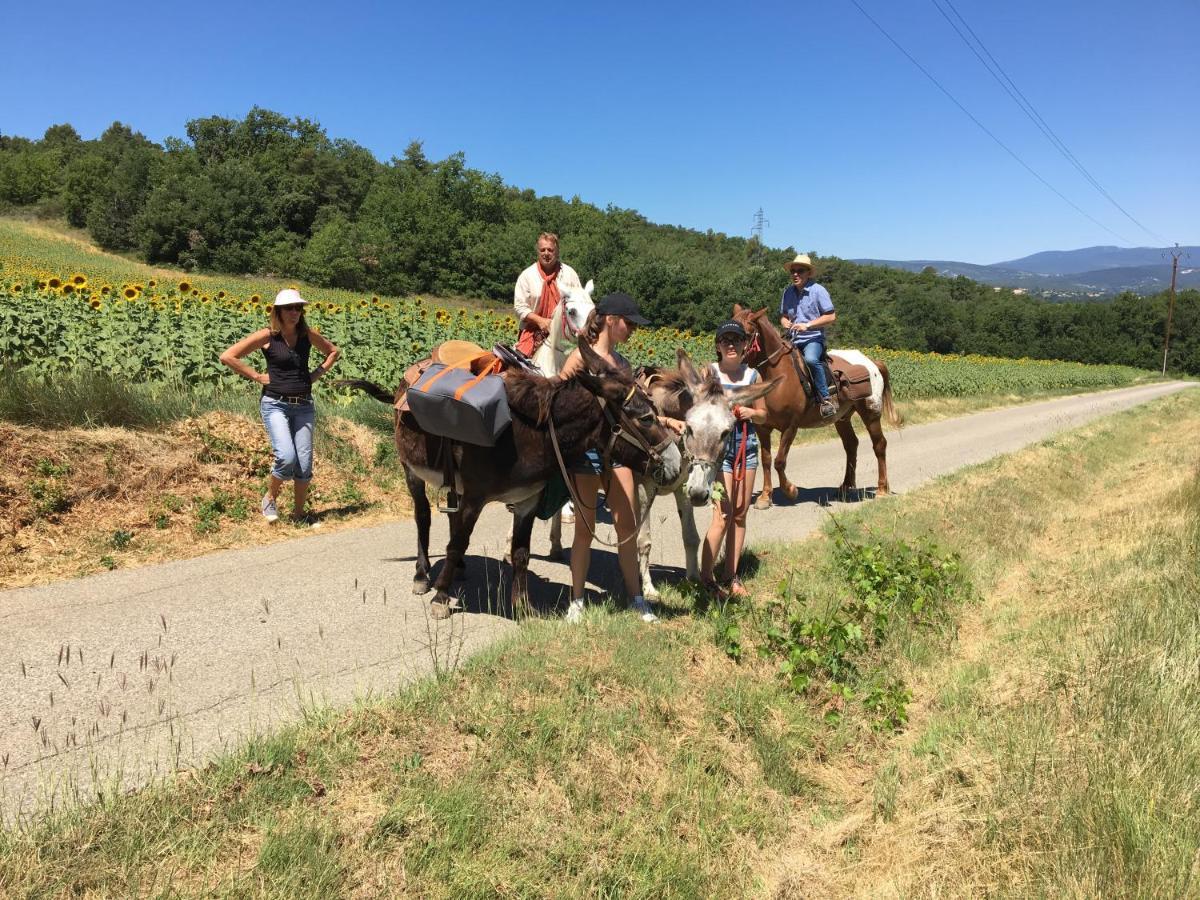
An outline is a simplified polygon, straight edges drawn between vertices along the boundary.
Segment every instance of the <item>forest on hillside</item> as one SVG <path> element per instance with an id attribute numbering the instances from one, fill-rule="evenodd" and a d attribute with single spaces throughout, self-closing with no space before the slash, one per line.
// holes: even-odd
<path id="1" fill-rule="evenodd" d="M 213 116 L 191 120 L 183 137 L 156 143 L 118 121 L 95 140 L 84 140 L 70 124 L 52 125 L 40 139 L 0 135 L 0 210 L 21 208 L 86 229 L 100 247 L 187 270 L 295 276 L 319 285 L 391 294 L 461 295 L 507 304 L 517 272 L 532 262 L 534 241 L 541 230 L 561 234 L 563 258 L 603 291 L 624 290 L 637 297 L 654 323 L 706 331 L 728 316 L 732 303 L 775 306 L 787 280 L 783 265 L 797 250 L 765 247 L 758 240 L 651 223 L 635 211 L 540 195 L 468 166 L 462 153 L 430 161 L 417 141 L 386 163 L 350 140 L 330 138 L 317 122 L 256 108 L 241 120 Z M 830 290 L 839 312 L 832 342 L 941 352 L 1036 357 L 1159 368 L 1167 317 L 1167 295 L 1123 294 L 1107 303 L 1048 303 L 970 281 L 866 266 L 824 255 L 818 257 L 817 279 Z M 1200 291 L 1180 292 L 1174 309 L 1170 369 L 1200 375 Z"/>

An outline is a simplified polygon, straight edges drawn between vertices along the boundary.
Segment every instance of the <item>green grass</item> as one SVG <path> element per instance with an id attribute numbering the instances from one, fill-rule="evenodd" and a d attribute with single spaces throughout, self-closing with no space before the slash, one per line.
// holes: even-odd
<path id="1" fill-rule="evenodd" d="M 868 890 L 872 859 L 913 867 L 930 891 L 1024 895 L 1182 896 L 1193 889 L 1187 872 L 1199 845 L 1200 713 L 1193 687 L 1200 628 L 1195 611 L 1198 489 L 1173 467 L 1194 457 L 1200 398 L 1177 395 L 938 482 L 895 501 L 859 505 L 841 519 L 850 533 L 911 541 L 930 534 L 965 558 L 983 604 L 952 607 L 955 622 L 978 615 L 987 639 L 981 656 L 964 656 L 953 628 L 918 629 L 895 619 L 882 645 L 859 660 L 862 669 L 908 678 L 922 711 L 900 736 L 876 730 L 857 697 L 831 720 L 827 692 L 793 693 L 778 675 L 779 658 L 759 655 L 758 605 L 746 610 L 743 662 L 735 662 L 715 643 L 713 613 L 693 610 L 691 590 L 667 594 L 668 621 L 653 629 L 610 607 L 592 608 L 579 628 L 537 619 L 457 670 L 354 710 L 316 712 L 304 723 L 253 744 L 182 781 L 58 814 L 0 835 L 0 889 L 18 897 L 72 893 L 290 896 L 363 892 L 438 897 L 531 896 L 754 896 L 769 888 L 767 869 L 798 839 L 810 867 L 795 875 L 798 895 Z M 791 571 L 815 604 L 846 593 L 832 574 L 833 542 L 824 536 L 806 544 L 799 567 L 793 547 L 759 548 L 759 569 L 747 584 L 762 599 Z M 905 854 L 880 854 L 879 842 L 922 833 L 913 818 L 942 803 L 960 818 L 961 840 L 903 845 Z M 1039 662 L 1011 700 L 994 701 L 995 679 L 1026 658 Z M 848 827 L 842 839 L 824 844 L 789 831 L 796 820 L 813 829 Z M 1117 541 L 1111 547 L 1074 523 L 1091 516 Z M 1162 497 L 1161 528 L 1147 509 L 1130 525 L 1130 512 Z M 831 792 L 827 771 L 860 795 Z M 866 810 L 871 831 L 842 825 Z M 1138 493 L 1139 477 L 1168 487 Z M 1011 580 L 1028 570 L 1030 586 Z"/>

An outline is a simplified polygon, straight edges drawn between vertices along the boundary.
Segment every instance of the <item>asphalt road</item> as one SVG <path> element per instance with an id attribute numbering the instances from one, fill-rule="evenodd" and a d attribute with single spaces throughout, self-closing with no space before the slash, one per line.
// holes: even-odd
<path id="1" fill-rule="evenodd" d="M 410 520 L 370 528 L 304 536 L 296 540 L 33 588 L 0 592 L 0 817 L 7 820 L 41 809 L 145 784 L 303 716 L 304 710 L 389 692 L 416 678 L 450 667 L 515 627 L 506 610 L 506 568 L 498 563 L 508 522 L 503 506 L 493 503 L 479 520 L 462 590 L 467 613 L 436 623 L 427 615 L 427 598 L 410 594 L 416 529 Z M 943 474 L 1047 438 L 1055 433 L 1191 386 L 1186 383 L 1167 383 L 1057 399 L 904 429 L 889 435 L 889 472 L 893 490 L 901 494 Z M 750 513 L 749 540 L 799 539 L 818 527 L 843 473 L 843 453 L 837 439 L 794 449 L 788 473 L 802 488 L 799 503 Z M 565 605 L 569 568 L 548 558 L 547 528 L 535 529 L 530 585 L 535 606 L 549 613 Z M 682 573 L 683 551 L 673 500 L 660 498 L 652 512 L 655 580 Z M 613 552 L 596 545 L 590 581 L 597 588 L 618 583 Z M 867 440 L 859 448 L 859 483 L 873 485 L 876 466 Z M 432 545 L 442 549 L 448 533 L 442 519 L 435 520 Z M 702 533 L 710 513 L 700 509 L 698 519 Z"/>

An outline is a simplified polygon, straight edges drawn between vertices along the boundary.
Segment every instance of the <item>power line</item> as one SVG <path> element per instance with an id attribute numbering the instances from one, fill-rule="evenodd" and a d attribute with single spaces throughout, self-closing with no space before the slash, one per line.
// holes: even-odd
<path id="1" fill-rule="evenodd" d="M 1068 198 L 1028 164 L 978 119 L 946 88 L 902 46 L 855 0 L 849 0 L 866 19 L 915 66 L 973 122 L 999 146 L 1041 183 L 1066 203 L 1091 222 L 1127 244 L 1133 243 L 1093 217 Z"/>
<path id="2" fill-rule="evenodd" d="M 1163 242 L 1168 240 L 1145 226 L 1114 199 L 1110 194 L 1074 155 L 1020 90 L 950 0 L 942 0 L 970 35 L 970 40 L 942 7 L 938 0 L 931 0 L 934 6 L 985 68 L 1018 106 L 1051 143 L 1093 187 L 1127 218 L 1146 233 Z M 980 49 L 987 56 L 987 60 L 979 53 Z"/>

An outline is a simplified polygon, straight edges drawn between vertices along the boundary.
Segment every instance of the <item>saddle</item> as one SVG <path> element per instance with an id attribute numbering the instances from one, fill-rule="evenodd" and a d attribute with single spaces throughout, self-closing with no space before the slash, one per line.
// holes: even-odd
<path id="1" fill-rule="evenodd" d="M 872 390 L 869 370 L 865 365 L 853 364 L 835 354 L 825 353 L 820 362 L 825 370 L 827 384 L 834 389 L 839 401 L 849 404 L 870 397 Z M 800 379 L 809 402 L 815 402 L 815 389 L 810 373 L 804 371 L 807 376 Z M 799 368 L 806 371 L 807 365 L 799 351 L 793 348 L 793 358 Z"/>
<path id="2" fill-rule="evenodd" d="M 438 511 L 453 512 L 458 508 L 455 445 L 465 443 L 491 447 L 511 423 L 503 375 L 510 368 L 535 368 L 524 354 L 500 343 L 490 352 L 468 341 L 450 340 L 435 347 L 430 357 L 412 364 L 403 375 L 403 388 L 394 404 L 399 417 L 405 416 L 437 443 L 430 450 L 430 462 L 442 470 L 443 482 L 438 494 Z"/>

